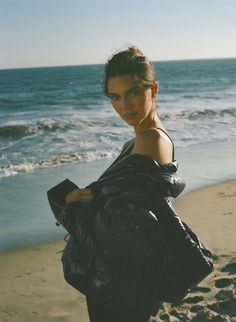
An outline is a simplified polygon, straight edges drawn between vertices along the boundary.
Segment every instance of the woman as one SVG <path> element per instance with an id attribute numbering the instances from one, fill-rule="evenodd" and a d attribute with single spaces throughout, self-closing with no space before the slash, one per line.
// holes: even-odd
<path id="1" fill-rule="evenodd" d="M 105 67 L 105 76 L 103 86 L 104 94 L 110 98 L 113 108 L 128 125 L 133 127 L 135 134 L 135 138 L 129 141 L 124 145 L 120 155 L 113 163 L 112 166 L 125 156 L 131 154 L 140 154 L 149 156 L 160 164 L 164 164 L 172 162 L 174 158 L 174 147 L 172 141 L 166 132 L 156 112 L 156 98 L 158 94 L 159 88 L 155 71 L 153 66 L 150 62 L 137 47 L 131 46 L 126 50 L 118 52 L 109 59 Z M 122 311 L 117 302 L 109 306 L 106 304 L 87 298 L 88 309 L 90 318 L 92 322 L 113 322 L 117 321 L 121 322 L 130 322 L 134 321 L 147 322 L 153 312 L 148 311 L 143 307 L 136 307 L 134 311 L 131 304 L 129 311 L 126 307 L 126 312 Z M 67 195 L 66 202 L 76 201 L 89 202 L 93 198 L 91 189 L 76 189 Z"/>
<path id="2" fill-rule="evenodd" d="M 154 68 L 150 61 L 143 54 L 137 47 L 131 46 L 127 50 L 116 53 L 108 61 L 105 67 L 105 77 L 103 87 L 105 95 L 109 97 L 113 107 L 120 116 L 129 126 L 133 126 L 135 134 L 135 139 L 127 142 L 124 146 L 119 157 L 115 160 L 111 166 L 120 160 L 126 147 L 132 145 L 132 150 L 129 154 L 142 154 L 150 156 L 160 164 L 165 164 L 173 161 L 174 155 L 174 148 L 173 143 L 166 131 L 157 114 L 156 109 L 156 100 L 159 90 L 159 86 Z M 92 191 L 89 189 L 77 189 L 67 195 L 66 201 L 69 202 L 78 200 L 88 202 L 92 199 Z"/>

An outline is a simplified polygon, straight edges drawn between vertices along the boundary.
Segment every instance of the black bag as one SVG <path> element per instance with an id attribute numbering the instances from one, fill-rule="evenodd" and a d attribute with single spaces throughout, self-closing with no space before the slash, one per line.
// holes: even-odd
<path id="1" fill-rule="evenodd" d="M 198 284 L 213 271 L 213 258 L 212 254 L 203 244 L 188 226 L 188 225 L 181 220 L 173 208 L 170 202 L 167 198 L 163 198 L 157 197 L 156 201 L 158 205 L 158 210 L 157 215 L 166 234 L 166 243 L 163 261 L 162 272 L 160 276 L 157 280 L 157 288 L 160 287 L 160 297 L 165 302 L 175 302 L 182 299 L 187 295 L 191 288 Z"/>
<path id="2" fill-rule="evenodd" d="M 63 210 L 67 205 L 66 201 L 65 203 L 65 198 L 67 194 L 74 190 L 78 188 L 78 186 L 76 185 L 68 179 L 65 179 L 65 180 L 61 182 L 47 191 L 47 195 L 50 206 L 52 211 L 54 215 L 57 220 L 57 225 L 60 225 L 60 217 L 61 213 Z"/>
<path id="3" fill-rule="evenodd" d="M 64 277 L 69 284 L 90 298 L 96 298 L 103 302 L 110 301 L 124 307 L 132 304 L 135 308 L 142 303 L 144 307 L 155 315 L 160 301 L 153 282 L 153 276 L 157 275 L 159 268 L 157 264 L 161 262 L 162 255 L 161 242 L 162 237 L 160 227 L 155 217 L 152 213 L 144 213 L 143 209 L 135 208 L 135 212 L 129 209 L 129 202 L 130 198 L 127 194 L 123 199 L 124 203 L 120 205 L 120 198 L 115 196 L 111 197 L 103 206 L 101 211 L 97 211 L 96 215 L 93 219 L 93 223 L 87 231 L 87 234 L 82 227 L 83 240 L 81 241 L 71 236 L 64 250 L 62 258 Z M 88 242 L 86 243 L 86 234 Z M 140 201 L 140 205 L 144 203 Z M 156 247 L 152 247 L 155 243 Z"/>
<path id="4" fill-rule="evenodd" d="M 85 204 L 79 202 L 79 201 L 67 203 L 65 202 L 65 198 L 68 193 L 79 187 L 68 179 L 66 179 L 47 191 L 48 200 L 52 211 L 56 219 L 56 225 L 58 226 L 62 225 L 70 235 L 65 246 L 61 260 L 63 265 L 64 278 L 69 284 L 82 293 L 86 294 L 88 287 L 89 274 L 94 255 L 95 248 L 94 243 L 94 235 L 92 227 L 94 222 L 94 217 L 96 204 L 91 203 Z"/>
<path id="5" fill-rule="evenodd" d="M 70 236 L 64 249 L 63 254 L 61 260 L 63 265 L 63 269 L 64 277 L 68 284 L 69 284 L 73 287 L 78 290 L 85 295 L 87 291 L 88 287 L 89 273 L 89 264 L 91 256 L 91 248 L 89 252 L 81 246 L 79 240 L 70 235 Z"/>

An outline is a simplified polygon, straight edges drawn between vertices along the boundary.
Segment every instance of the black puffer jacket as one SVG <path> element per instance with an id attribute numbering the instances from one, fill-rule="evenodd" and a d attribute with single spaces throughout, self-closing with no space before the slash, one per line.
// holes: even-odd
<path id="1" fill-rule="evenodd" d="M 164 165 L 160 165 L 148 156 L 135 154 L 126 157 L 109 169 L 96 181 L 86 187 L 93 190 L 94 199 L 89 203 L 72 202 L 65 207 L 56 218 L 71 235 L 62 258 L 65 280 L 86 295 L 116 301 L 125 305 L 130 298 L 136 299 L 135 305 L 147 305 L 155 314 L 155 308 L 160 301 L 174 301 L 186 296 L 188 288 L 196 284 L 211 271 L 212 267 L 206 261 L 200 246 L 196 237 L 186 225 L 182 223 L 166 197 L 177 197 L 184 189 L 185 183 L 176 173 L 178 164 L 174 162 Z M 183 272 L 188 271 L 188 267 L 182 271 L 182 262 L 176 266 L 174 252 L 178 258 L 177 242 L 181 249 L 180 241 L 188 251 L 194 247 L 209 267 L 209 272 L 201 274 L 193 281 L 190 275 L 184 283 L 178 278 L 184 279 Z M 190 241 L 190 246 L 185 247 L 185 243 L 181 239 Z M 177 237 L 173 239 L 173 232 Z"/>
<path id="2" fill-rule="evenodd" d="M 88 204 L 81 203 L 77 201 L 69 204 L 57 215 L 57 219 L 71 235 L 81 240 L 81 225 L 83 225 L 83 219 L 87 220 L 88 216 L 96 217 L 94 211 L 97 213 L 106 208 L 107 203 L 110 204 L 113 199 L 119 200 L 114 208 L 114 212 L 119 212 L 120 207 L 128 204 L 134 206 L 133 213 L 140 206 L 152 209 L 157 195 L 164 197 L 176 197 L 184 190 L 185 183 L 176 173 L 178 165 L 176 161 L 165 165 L 160 165 L 155 161 L 149 157 L 144 155 L 135 154 L 126 157 L 110 168 L 101 175 L 98 180 L 91 183 L 85 188 L 92 188 L 94 199 Z"/>

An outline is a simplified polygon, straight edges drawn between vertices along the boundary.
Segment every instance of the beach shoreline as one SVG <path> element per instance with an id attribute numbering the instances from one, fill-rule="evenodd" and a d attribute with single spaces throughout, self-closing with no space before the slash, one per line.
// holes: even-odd
<path id="1" fill-rule="evenodd" d="M 0 223 L 0 252 L 23 247 L 30 245 L 35 245 L 45 241 L 56 241 L 63 238 L 65 234 L 64 230 L 55 226 L 55 219 L 51 211 L 47 198 L 47 191 L 60 182 L 67 178 L 82 188 L 94 181 L 109 167 L 113 160 L 109 159 L 105 159 L 82 163 L 67 163 L 61 166 L 38 169 L 31 171 L 4 178 L 0 178 L 0 205 L 1 210 Z M 230 179 L 235 172 L 236 148 L 236 140 L 224 143 L 222 142 L 199 145 L 195 145 L 184 148 L 175 148 L 175 156 L 179 166 L 177 173 L 180 177 L 186 181 L 186 187 L 180 198 L 189 192 L 202 187 Z"/>
<path id="2" fill-rule="evenodd" d="M 174 204 L 175 209 L 180 216 L 198 236 L 201 241 L 212 251 L 215 257 L 215 271 L 201 283 L 199 288 L 192 293 L 177 306 L 166 304 L 152 321 L 176 321 L 170 318 L 183 314 L 194 316 L 198 314 L 205 314 L 203 321 L 211 321 L 209 315 L 221 315 L 227 317 L 221 321 L 231 321 L 236 316 L 236 312 L 231 306 L 235 304 L 235 283 L 236 271 L 226 272 L 221 271 L 231 262 L 234 271 L 236 264 L 236 238 L 234 231 L 236 220 L 236 180 L 231 180 L 204 187 L 190 192 L 178 198 Z M 0 283 L 1 287 L 0 292 L 1 296 L 0 309 L 0 321 L 7 322 L 52 322 L 56 321 L 81 322 L 89 322 L 85 297 L 67 284 L 64 279 L 60 260 L 65 243 L 63 240 L 58 242 L 42 243 L 29 248 L 20 249 L 0 253 Z M 219 288 L 215 287 L 217 280 L 225 280 L 226 285 Z M 218 304 L 228 301 L 227 309 L 221 308 Z M 179 321 L 188 321 L 183 317 Z M 219 296 L 226 297 L 222 301 Z M 231 320 L 226 320 L 228 315 Z M 166 313 L 170 317 L 167 320 Z"/>

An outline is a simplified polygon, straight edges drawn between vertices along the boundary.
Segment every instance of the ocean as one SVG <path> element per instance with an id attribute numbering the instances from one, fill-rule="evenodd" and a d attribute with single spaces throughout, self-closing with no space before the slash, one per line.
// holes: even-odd
<path id="1" fill-rule="evenodd" d="M 0 251 L 61 237 L 63 232 L 58 233 L 52 223 L 53 219 L 45 196 L 47 189 L 71 175 L 78 180 L 80 186 L 87 184 L 98 177 L 101 171 L 109 165 L 119 153 L 123 144 L 134 136 L 133 130 L 114 111 L 109 100 L 102 92 L 102 84 L 104 65 L 85 65 L 77 66 L 0 70 L 0 239 Z M 217 181 L 235 177 L 236 107 L 236 58 L 232 59 L 218 59 L 154 62 L 160 86 L 158 98 L 158 114 L 174 142 L 179 160 L 185 162 L 182 173 L 191 178 L 192 188 Z M 200 176 L 190 176 L 197 157 L 201 166 L 206 168 L 209 162 L 214 165 L 212 174 L 207 168 L 205 179 Z"/>
<path id="2" fill-rule="evenodd" d="M 56 166 L 66 162 L 87 162 L 94 160 L 115 157 L 124 142 L 133 137 L 133 129 L 128 126 L 119 117 L 113 109 L 109 100 L 102 94 L 103 65 L 80 66 L 0 70 L 0 176 L 4 177 L 13 175 L 38 168 Z M 158 102 L 158 113 L 164 124 L 174 141 L 177 148 L 207 142 L 225 142 L 236 138 L 236 59 L 216 59 L 214 60 L 202 60 L 159 62 L 155 63 L 160 85 L 160 90 Z"/>

